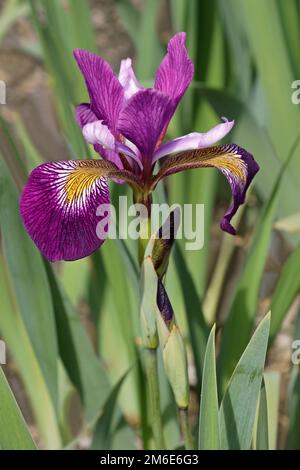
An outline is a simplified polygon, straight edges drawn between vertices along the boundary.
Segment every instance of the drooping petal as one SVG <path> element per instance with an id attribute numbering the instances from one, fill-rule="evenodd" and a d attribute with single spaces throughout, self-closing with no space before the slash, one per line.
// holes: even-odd
<path id="1" fill-rule="evenodd" d="M 215 126 L 208 131 L 204 133 L 198 133 L 196 132 L 180 137 L 160 146 L 156 151 L 153 157 L 153 163 L 164 156 L 172 154 L 196 149 L 205 148 L 218 142 L 230 132 L 234 124 L 234 121 L 230 121 L 226 120 L 226 121 L 219 124 Z"/>
<path id="2" fill-rule="evenodd" d="M 234 144 L 212 147 L 203 149 L 181 153 L 173 156 L 167 157 L 163 165 L 158 173 L 154 178 L 152 188 L 154 188 L 159 180 L 169 175 L 180 172 L 185 170 L 203 167 L 214 167 L 219 169 L 226 177 L 230 185 L 232 192 L 233 200 L 231 205 L 221 221 L 221 228 L 228 233 L 235 234 L 235 230 L 230 221 L 240 205 L 244 203 L 246 192 L 252 180 L 259 169 L 258 165 L 251 154 L 244 149 Z"/>
<path id="3" fill-rule="evenodd" d="M 120 115 L 118 126 L 119 131 L 127 138 L 136 145 L 141 153 L 144 160 L 151 158 L 160 135 L 172 111 L 172 101 L 165 95 L 153 89 L 147 89 L 138 92 L 129 100 L 127 105 L 122 111 Z"/>
<path id="4" fill-rule="evenodd" d="M 22 194 L 21 201 L 21 214 L 27 231 L 42 253 L 51 261 L 64 260 L 74 260 L 87 256 L 101 246 L 104 240 L 98 238 L 96 232 L 97 225 L 100 220 L 96 213 L 99 204 L 109 204 L 109 192 L 106 181 L 92 161 L 58 161 L 60 162 L 46 163 L 36 168 L 31 174 Z"/>
<path id="5" fill-rule="evenodd" d="M 109 64 L 100 57 L 90 52 L 80 49 L 76 49 L 74 52 L 74 56 L 85 79 L 89 94 L 91 103 L 91 111 L 96 115 L 98 120 L 103 120 L 110 130 L 114 133 L 116 129 L 116 125 L 119 114 L 124 104 L 124 93 L 123 88 L 117 78 L 114 74 Z"/>
<path id="6" fill-rule="evenodd" d="M 188 55 L 185 45 L 186 34 L 182 32 L 177 34 L 168 42 L 168 50 L 157 71 L 155 81 L 154 87 L 159 90 L 168 95 L 174 102 L 175 107 L 185 92 L 193 78 L 194 71 L 194 67 L 192 62 Z"/>
<path id="7" fill-rule="evenodd" d="M 69 160 L 43 164 L 33 170 L 23 191 L 21 198 L 20 209 L 24 224 L 29 234 L 42 253 L 51 261 L 64 260 L 74 260 L 87 256 L 100 247 L 104 240 L 99 238 L 96 233 L 97 225 L 101 219 L 96 213 L 97 209 L 100 205 L 109 203 L 109 193 L 107 182 L 107 176 L 126 179 L 130 175 L 118 171 L 115 166 L 108 162 L 97 160 L 73 161 Z"/>
<path id="8" fill-rule="evenodd" d="M 139 91 L 143 89 L 142 85 L 138 81 L 134 73 L 132 66 L 132 59 L 128 58 L 121 61 L 119 75 L 119 80 L 124 90 L 124 95 L 127 100 L 132 96 Z"/>

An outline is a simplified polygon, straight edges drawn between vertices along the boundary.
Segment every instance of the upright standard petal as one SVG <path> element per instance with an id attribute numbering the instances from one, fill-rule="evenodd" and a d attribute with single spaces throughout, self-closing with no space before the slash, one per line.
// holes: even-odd
<path id="1" fill-rule="evenodd" d="M 103 120 L 112 132 L 115 132 L 117 120 L 120 112 L 124 104 L 124 93 L 123 88 L 116 76 L 114 74 L 109 64 L 97 55 L 81 49 L 76 49 L 74 52 L 74 56 L 83 75 L 87 86 L 91 102 L 91 111 L 96 115 L 98 120 Z"/>
<path id="2" fill-rule="evenodd" d="M 101 219 L 95 214 L 99 205 L 109 203 L 109 193 L 105 173 L 100 164 L 105 163 L 100 161 L 70 161 L 54 162 L 43 164 L 33 170 L 22 193 L 20 208 L 24 224 L 29 234 L 40 250 L 50 261 L 65 260 L 75 260 L 87 256 L 100 247 L 104 240 L 98 238 L 96 232 L 97 224 Z"/>
<path id="3" fill-rule="evenodd" d="M 134 73 L 132 66 L 132 59 L 128 58 L 121 61 L 119 75 L 119 80 L 124 90 L 124 95 L 127 100 L 132 96 L 139 91 L 143 89 L 142 85 L 138 81 Z"/>
<path id="4" fill-rule="evenodd" d="M 215 144 L 228 134 L 231 130 L 234 124 L 234 121 L 230 121 L 226 120 L 226 121 L 219 124 L 215 126 L 208 131 L 204 133 L 200 133 L 194 132 L 178 138 L 168 142 L 160 146 L 156 151 L 153 157 L 153 163 L 164 156 L 172 154 L 201 148 L 205 148 L 211 145 Z"/>
<path id="5" fill-rule="evenodd" d="M 162 93 L 152 89 L 146 89 L 137 93 L 129 100 L 127 105 L 121 112 L 118 125 L 118 130 L 127 138 L 136 145 L 142 155 L 143 163 L 151 162 L 152 155 L 162 131 L 172 112 L 172 100 Z"/>
<path id="6" fill-rule="evenodd" d="M 97 116 L 93 113 L 91 109 L 91 105 L 88 103 L 82 103 L 76 107 L 76 111 L 75 113 L 77 124 L 82 128 L 89 123 L 91 123 L 98 120 Z"/>
<path id="7" fill-rule="evenodd" d="M 203 167 L 213 167 L 217 168 L 224 174 L 228 181 L 232 190 L 233 202 L 224 216 L 220 224 L 221 228 L 228 233 L 235 234 L 235 230 L 230 221 L 240 205 L 244 203 L 246 192 L 253 178 L 258 171 L 259 167 L 252 155 L 242 148 L 234 144 L 219 146 L 181 153 L 173 156 L 167 157 L 163 165 L 158 173 L 153 179 L 152 190 L 157 185 L 158 181 L 167 176 L 181 171 Z"/>
<path id="8" fill-rule="evenodd" d="M 194 71 L 194 67 L 192 62 L 188 55 L 185 45 L 185 40 L 186 34 L 182 32 L 177 34 L 169 41 L 167 53 L 160 65 L 157 71 L 154 87 L 159 90 L 168 95 L 174 102 L 175 107 L 185 92 L 193 78 Z"/>

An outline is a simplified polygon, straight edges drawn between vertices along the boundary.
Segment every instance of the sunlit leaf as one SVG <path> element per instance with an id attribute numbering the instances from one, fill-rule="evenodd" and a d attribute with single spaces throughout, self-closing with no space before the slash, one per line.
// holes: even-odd
<path id="1" fill-rule="evenodd" d="M 225 392 L 220 408 L 220 423 L 221 445 L 221 449 L 237 449 L 246 450 L 250 448 L 256 409 L 258 398 L 261 385 L 269 334 L 270 322 L 270 313 L 262 321 L 253 335 L 250 341 L 242 355 L 232 375 Z"/>

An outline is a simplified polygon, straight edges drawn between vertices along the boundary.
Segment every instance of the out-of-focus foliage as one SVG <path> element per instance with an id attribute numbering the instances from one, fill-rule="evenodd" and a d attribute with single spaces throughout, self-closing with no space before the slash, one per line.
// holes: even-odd
<path id="1" fill-rule="evenodd" d="M 137 76 L 145 86 L 151 83 L 169 37 L 176 31 L 186 31 L 189 52 L 195 65 L 195 79 L 171 123 L 167 136 L 173 138 L 188 132 L 206 130 L 224 116 L 237 122 L 229 139 L 253 152 L 261 168 L 246 205 L 235 220 L 240 235 L 235 238 L 219 233 L 217 219 L 229 195 L 226 182 L 214 170 L 208 169 L 177 174 L 156 192 L 155 202 L 205 203 L 205 244 L 201 251 L 185 251 L 184 241 L 177 240 L 165 283 L 187 347 L 194 393 L 200 405 L 200 416 L 194 431 L 199 428 L 199 448 L 276 448 L 277 442 L 278 410 L 280 374 L 263 373 L 266 354 L 280 336 L 283 320 L 299 292 L 299 230 L 285 230 L 278 221 L 277 227 L 289 248 L 289 257 L 278 266 L 279 275 L 266 296 L 261 288 L 266 278 L 266 264 L 273 246 L 275 221 L 299 213 L 300 187 L 300 146 L 293 146 L 299 137 L 300 105 L 292 103 L 292 83 L 300 77 L 300 4 L 298 0 L 148 0 L 137 2 L 114 0 L 116 11 L 134 46 Z M 0 279 L 0 336 L 7 344 L 9 363 L 4 369 L 8 376 L 12 362 L 31 410 L 40 448 L 80 448 L 82 436 L 93 434 L 91 448 L 151 448 L 149 405 L 146 398 L 142 348 L 140 342 L 137 252 L 134 242 L 129 240 L 107 241 L 101 250 L 87 259 L 50 266 L 42 257 L 24 231 L 18 211 L 19 187 L 32 167 L 45 160 L 33 143 L 26 122 L 15 116 L 9 123 L 4 111 L 0 121 L 3 146 L 0 158 L 0 214 L 1 236 Z M 41 61 L 47 74 L 57 120 L 68 154 L 63 158 L 82 158 L 95 156 L 88 148 L 74 119 L 74 105 L 87 99 L 84 83 L 72 57 L 72 49 L 79 47 L 102 53 L 101 46 L 97 49 L 92 14 L 101 6 L 87 0 L 5 0 L 0 20 L 0 41 L 4 39 L 20 16 L 25 15 L 36 32 L 36 43 L 29 53 Z M 31 448 L 35 446 L 4 376 L 0 373 L 0 448 Z M 299 419 L 300 413 L 299 368 L 292 366 L 288 395 L 290 421 L 279 446 L 299 449 Z M 173 399 L 160 362 L 161 401 L 164 430 L 168 448 L 177 448 L 181 441 Z M 294 317 L 290 324 L 290 339 L 300 339 L 299 314 L 296 327 Z M 272 316 L 263 319 L 253 336 L 253 329 L 271 305 Z M 113 198 L 128 192 L 120 185 L 114 189 Z M 293 154 L 283 173 L 283 166 L 293 147 Z M 215 329 L 208 331 L 215 322 L 218 340 L 215 346 Z M 8 433 L 1 433 L 2 424 Z"/>

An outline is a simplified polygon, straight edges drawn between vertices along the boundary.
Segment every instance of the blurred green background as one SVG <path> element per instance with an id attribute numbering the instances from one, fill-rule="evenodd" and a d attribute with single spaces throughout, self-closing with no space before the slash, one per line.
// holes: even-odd
<path id="1" fill-rule="evenodd" d="M 146 86 L 150 86 L 169 39 L 176 31 L 186 31 L 188 51 L 195 65 L 195 78 L 169 128 L 168 137 L 173 138 L 189 132 L 206 130 L 220 121 L 221 116 L 237 120 L 229 139 L 253 153 L 261 168 L 247 200 L 234 221 L 239 235 L 233 238 L 219 231 L 219 220 L 230 199 L 227 183 L 216 171 L 209 169 L 179 174 L 169 179 L 156 194 L 156 201 L 205 204 L 205 246 L 200 252 L 186 252 L 181 241 L 176 243 L 167 278 L 167 289 L 187 346 L 192 394 L 191 421 L 196 428 L 205 347 L 210 326 L 217 322 L 217 365 L 220 396 L 258 321 L 271 308 L 272 320 L 265 376 L 269 405 L 269 448 L 300 448 L 300 369 L 291 362 L 293 339 L 300 339 L 299 293 L 300 283 L 300 248 L 298 244 L 300 227 L 300 146 L 296 144 L 300 133 L 300 105 L 292 102 L 293 82 L 300 78 L 300 0 L 2 0 L 0 22 L 0 79 L 6 83 L 6 105 L 0 104 L 0 216 L 1 230 L 0 275 L 0 337 L 7 345 L 7 362 L 3 370 L 33 437 L 40 448 L 148 448 L 150 439 L 143 367 L 141 359 L 138 302 L 137 252 L 133 242 L 107 241 L 101 250 L 90 257 L 76 262 L 51 265 L 43 259 L 23 229 L 18 210 L 19 193 L 31 168 L 44 161 L 95 156 L 85 143 L 74 119 L 74 106 L 87 99 L 84 83 L 73 59 L 72 50 L 79 47 L 94 51 L 110 62 L 117 74 L 121 58 L 133 57 L 137 78 Z M 168 448 L 177 448 L 181 443 L 170 389 L 162 372 L 161 377 L 163 415 Z M 0 423 L 10 426 L 17 408 L 7 414 L 0 402 Z M 15 438 L 3 436 L 2 447 L 25 446 Z M 113 195 L 126 194 L 126 187 L 114 185 Z M 0 394 L 10 390 L 1 376 Z"/>

